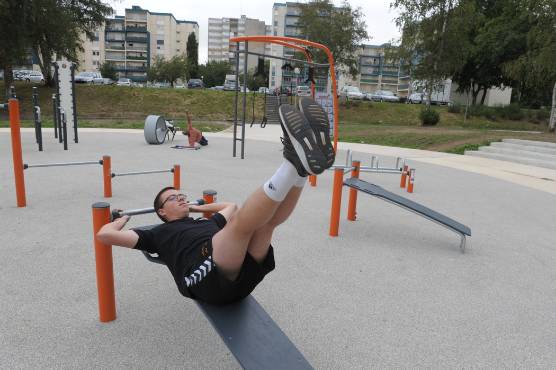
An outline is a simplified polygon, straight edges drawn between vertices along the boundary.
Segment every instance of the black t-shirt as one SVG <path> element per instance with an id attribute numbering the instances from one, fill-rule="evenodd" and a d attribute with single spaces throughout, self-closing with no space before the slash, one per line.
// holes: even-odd
<path id="1" fill-rule="evenodd" d="M 161 224 L 149 230 L 133 229 L 139 235 L 139 240 L 134 248 L 152 253 L 156 253 L 165 263 L 171 272 L 181 293 L 188 296 L 183 277 L 191 268 L 197 262 L 203 257 L 200 253 L 200 247 L 216 233 L 226 225 L 226 218 L 219 213 L 215 213 L 210 219 L 194 219 L 189 217 Z"/>

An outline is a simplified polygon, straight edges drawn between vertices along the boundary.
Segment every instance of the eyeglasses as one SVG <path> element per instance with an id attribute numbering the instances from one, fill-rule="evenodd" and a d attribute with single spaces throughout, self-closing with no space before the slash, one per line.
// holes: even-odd
<path id="1" fill-rule="evenodd" d="M 173 194 L 167 197 L 166 200 L 164 200 L 160 206 L 160 208 L 164 208 L 162 207 L 169 201 L 183 201 L 187 198 L 185 194 L 180 193 L 178 194 Z"/>

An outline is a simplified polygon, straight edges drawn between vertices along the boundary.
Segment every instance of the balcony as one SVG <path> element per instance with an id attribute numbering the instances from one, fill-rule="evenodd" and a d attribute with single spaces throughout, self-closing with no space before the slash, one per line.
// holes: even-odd
<path id="1" fill-rule="evenodd" d="M 146 37 L 130 37 L 128 36 L 125 41 L 127 42 L 131 42 L 146 43 L 148 42 L 148 38 Z"/>
<path id="2" fill-rule="evenodd" d="M 130 26 L 126 27 L 126 32 L 135 32 L 146 33 L 147 31 L 147 27 L 145 26 Z"/>
<path id="3" fill-rule="evenodd" d="M 145 56 L 132 56 L 128 55 L 127 58 L 127 60 L 134 61 L 146 61 L 147 59 L 147 57 Z"/>
<path id="4" fill-rule="evenodd" d="M 129 72 L 146 72 L 147 68 L 145 67 L 132 67 L 128 66 L 126 70 Z"/>
<path id="5" fill-rule="evenodd" d="M 125 49 L 124 46 L 118 45 L 106 45 L 106 50 L 119 50 L 123 51 Z"/>
<path id="6" fill-rule="evenodd" d="M 110 32 L 117 33 L 122 32 L 123 34 L 124 30 L 123 27 L 109 27 L 104 29 L 106 33 Z"/>

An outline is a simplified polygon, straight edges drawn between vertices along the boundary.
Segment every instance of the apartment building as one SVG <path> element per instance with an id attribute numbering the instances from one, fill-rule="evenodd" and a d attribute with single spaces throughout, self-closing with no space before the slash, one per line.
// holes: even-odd
<path id="1" fill-rule="evenodd" d="M 101 64 L 108 61 L 114 64 L 120 77 L 126 77 L 138 82 L 145 81 L 147 69 L 157 56 L 168 59 L 174 56 L 186 53 L 187 39 L 192 32 L 199 41 L 199 27 L 197 22 L 192 21 L 178 20 L 170 13 L 161 13 L 151 12 L 138 6 L 133 6 L 125 10 L 125 15 L 107 19 L 105 24 L 98 29 L 93 40 L 85 40 L 83 44 L 84 52 L 79 55 L 80 71 L 96 71 Z"/>
<path id="2" fill-rule="evenodd" d="M 271 30 L 264 22 L 257 19 L 252 19 L 243 15 L 239 18 L 209 18 L 208 28 L 208 61 L 227 61 L 235 67 L 236 62 L 235 57 L 236 43 L 230 43 L 230 38 L 244 36 L 256 36 L 265 35 Z M 260 53 L 270 52 L 270 48 L 260 43 L 250 43 L 248 46 L 248 51 Z M 248 70 L 253 70 L 257 65 L 258 57 L 250 55 L 247 60 L 248 62 Z M 240 70 L 243 72 L 244 54 L 240 54 Z M 240 49 L 243 50 L 244 44 L 240 43 Z"/>
<path id="3" fill-rule="evenodd" d="M 348 84 L 358 86 L 362 92 L 374 92 L 378 90 L 386 90 L 391 91 L 400 97 L 404 97 L 408 95 L 410 90 L 410 77 L 409 70 L 403 67 L 397 62 L 392 61 L 385 57 L 385 45 L 365 45 L 357 51 L 359 74 L 356 80 L 352 80 L 350 76 L 342 76 L 340 79 L 340 85 Z"/>

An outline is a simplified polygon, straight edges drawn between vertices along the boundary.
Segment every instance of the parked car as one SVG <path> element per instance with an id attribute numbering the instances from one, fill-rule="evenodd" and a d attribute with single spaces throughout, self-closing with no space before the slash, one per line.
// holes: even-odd
<path id="1" fill-rule="evenodd" d="M 187 88 L 189 89 L 200 88 L 204 88 L 204 84 L 202 80 L 198 79 L 190 79 L 187 84 Z"/>
<path id="2" fill-rule="evenodd" d="M 425 103 L 427 98 L 426 99 L 426 95 L 423 93 L 412 93 L 407 99 L 407 103 L 410 104 L 418 104 Z"/>
<path id="3" fill-rule="evenodd" d="M 370 100 L 382 102 L 384 101 L 389 102 L 398 102 L 400 101 L 399 97 L 394 94 L 393 92 L 386 90 L 378 90 L 376 91 L 370 95 Z"/>
<path id="4" fill-rule="evenodd" d="M 259 87 L 258 92 L 259 93 L 269 94 L 270 92 L 269 88 L 267 87 Z"/>
<path id="5" fill-rule="evenodd" d="M 118 86 L 131 86 L 132 84 L 130 79 L 128 78 L 119 78 L 116 84 Z"/>
<path id="6" fill-rule="evenodd" d="M 103 80 L 102 84 L 105 85 L 111 85 L 115 84 L 115 81 L 109 78 L 103 78 Z"/>
<path id="7" fill-rule="evenodd" d="M 13 76 L 14 80 L 19 81 L 25 81 L 27 77 L 32 71 L 30 70 L 14 70 L 13 72 Z"/>
<path id="8" fill-rule="evenodd" d="M 223 90 L 228 91 L 235 91 L 236 87 L 236 75 L 234 75 L 228 74 L 230 75 L 226 75 L 223 87 Z"/>
<path id="9" fill-rule="evenodd" d="M 174 88 L 177 89 L 186 89 L 187 87 L 187 85 L 181 84 L 178 84 L 174 85 Z"/>
<path id="10" fill-rule="evenodd" d="M 297 86 L 296 91 L 296 95 L 299 96 L 311 96 L 311 90 L 309 86 Z"/>
<path id="11" fill-rule="evenodd" d="M 99 84 L 104 84 L 104 80 L 102 77 L 101 73 L 97 72 L 79 72 L 75 77 L 75 83 Z"/>
<path id="12" fill-rule="evenodd" d="M 30 73 L 25 76 L 25 81 L 27 82 L 44 83 L 44 77 L 41 71 L 30 71 Z"/>
<path id="13" fill-rule="evenodd" d="M 344 97 L 348 99 L 355 100 L 362 100 L 365 98 L 365 94 L 362 93 L 358 87 L 354 86 L 345 86 L 340 89 L 339 96 Z"/>
<path id="14" fill-rule="evenodd" d="M 213 90 L 222 91 L 224 90 L 224 86 L 218 85 L 219 86 L 214 86 L 209 89 Z"/>

